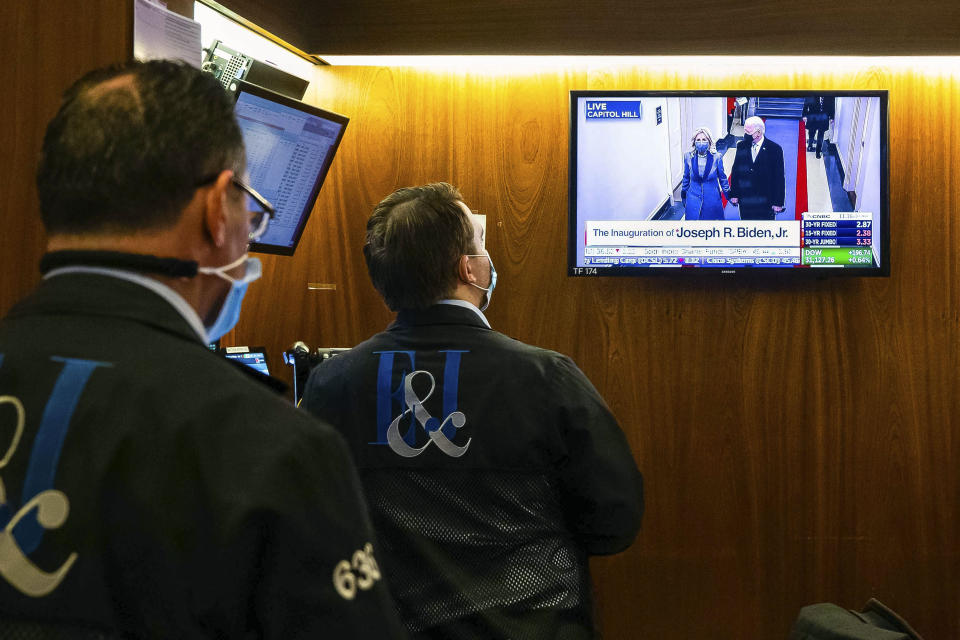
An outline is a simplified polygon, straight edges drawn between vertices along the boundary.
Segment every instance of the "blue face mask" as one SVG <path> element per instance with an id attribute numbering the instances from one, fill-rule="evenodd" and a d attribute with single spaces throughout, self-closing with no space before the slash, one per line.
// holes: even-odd
<path id="1" fill-rule="evenodd" d="M 695 145 L 697 152 L 702 154 L 707 152 L 709 145 L 707 142 L 696 142 Z"/>
<path id="2" fill-rule="evenodd" d="M 487 257 L 490 265 L 490 276 L 491 280 L 489 286 L 485 288 L 473 283 L 468 283 L 481 290 L 486 292 L 483 303 L 480 308 L 481 311 L 485 311 L 488 307 L 497 283 L 497 273 L 489 254 L 477 254 L 468 256 L 469 257 Z"/>
<path id="3" fill-rule="evenodd" d="M 205 327 L 207 334 L 207 343 L 214 342 L 230 331 L 238 322 L 243 299 L 249 284 L 262 276 L 262 264 L 258 258 L 251 258 L 245 255 L 236 261 L 222 267 L 202 267 L 198 269 L 198 273 L 216 275 L 231 283 L 231 287 L 213 324 Z M 246 268 L 244 276 L 239 279 L 234 279 L 224 273 L 234 268 L 246 261 Z"/>

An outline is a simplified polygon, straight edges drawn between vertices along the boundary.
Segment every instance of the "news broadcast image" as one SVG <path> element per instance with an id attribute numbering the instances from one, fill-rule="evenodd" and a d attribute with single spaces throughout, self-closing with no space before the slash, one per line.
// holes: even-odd
<path id="1" fill-rule="evenodd" d="M 614 266 L 619 271 L 657 267 L 878 269 L 882 265 L 880 235 L 882 202 L 881 165 L 881 97 L 804 92 L 779 95 L 665 95 L 627 91 L 598 96 L 597 92 L 572 92 L 572 158 L 576 173 L 571 185 L 571 225 L 576 251 L 571 271 L 574 275 L 595 274 Z"/>

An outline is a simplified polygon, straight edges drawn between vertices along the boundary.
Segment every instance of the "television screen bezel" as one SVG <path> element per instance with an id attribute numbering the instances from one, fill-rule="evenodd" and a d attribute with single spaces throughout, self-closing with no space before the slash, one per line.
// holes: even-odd
<path id="1" fill-rule="evenodd" d="M 348 117 L 280 94 L 255 84 L 237 79 L 230 82 L 230 89 L 234 94 L 235 103 L 240 99 L 241 91 L 309 114 L 341 125 L 339 133 L 315 181 L 308 200 L 309 208 L 302 213 L 290 247 L 259 242 L 251 242 L 248 249 L 252 252 L 288 256 L 293 256 L 299 244 L 307 223 L 312 215 L 320 190 L 324 184 L 332 162 L 338 151 L 349 121 Z M 253 189 L 260 189 L 254 183 Z"/>
<path id="2" fill-rule="evenodd" d="M 836 90 L 818 89 L 796 90 L 746 90 L 742 89 L 724 90 L 570 90 L 570 112 L 568 182 L 567 277 L 701 277 L 734 276 L 769 279 L 798 278 L 804 279 L 841 276 L 846 277 L 887 277 L 891 274 L 889 208 L 889 151 L 888 90 Z M 635 267 L 612 266 L 606 267 L 580 267 L 576 265 L 578 236 L 576 215 L 578 104 L 580 98 L 604 97 L 619 98 L 674 97 L 700 97 L 709 98 L 741 96 L 754 97 L 806 97 L 812 95 L 838 97 L 879 97 L 880 150 L 880 233 L 881 263 L 877 268 L 849 267 L 816 267 L 802 266 L 780 267 Z"/>

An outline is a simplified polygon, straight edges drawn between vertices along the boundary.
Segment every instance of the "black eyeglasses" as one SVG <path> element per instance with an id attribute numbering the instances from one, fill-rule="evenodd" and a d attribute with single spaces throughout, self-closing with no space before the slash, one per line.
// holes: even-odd
<path id="1" fill-rule="evenodd" d="M 240 179 L 233 177 L 231 183 L 245 193 L 245 201 L 246 207 L 251 216 L 248 238 L 249 242 L 254 242 L 261 238 L 266 231 L 270 222 L 275 216 L 275 208 L 268 201 L 255 190 Z M 197 188 L 208 185 L 217 179 L 219 172 L 201 180 L 193 186 Z"/>

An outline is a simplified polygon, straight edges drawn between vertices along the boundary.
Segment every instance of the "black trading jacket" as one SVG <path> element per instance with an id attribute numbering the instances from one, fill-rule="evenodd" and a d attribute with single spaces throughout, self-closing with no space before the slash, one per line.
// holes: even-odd
<path id="1" fill-rule="evenodd" d="M 154 638 L 395 638 L 399 628 L 383 580 L 376 580 L 368 544 L 377 552 L 347 448 L 336 432 L 293 408 L 288 402 L 206 348 L 171 304 L 141 285 L 102 275 L 64 274 L 45 280 L 34 294 L 13 308 L 0 327 L 0 503 L 0 621 L 39 620 L 108 629 Z"/>
<path id="2" fill-rule="evenodd" d="M 422 637 L 529 640 L 591 637 L 592 625 L 587 555 L 620 552 L 635 540 L 642 514 L 642 480 L 622 431 L 599 394 L 569 357 L 530 346 L 488 329 L 473 310 L 442 303 L 422 312 L 402 312 L 388 330 L 318 366 L 310 376 L 301 406 L 328 421 L 345 436 L 356 457 L 381 548 L 379 558 L 408 629 Z"/>

